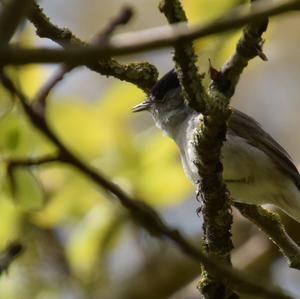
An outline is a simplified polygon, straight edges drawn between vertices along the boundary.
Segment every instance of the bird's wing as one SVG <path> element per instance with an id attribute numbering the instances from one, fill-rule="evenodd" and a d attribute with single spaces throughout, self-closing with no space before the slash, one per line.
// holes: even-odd
<path id="1" fill-rule="evenodd" d="M 300 176 L 298 171 L 296 167 L 292 161 L 289 155 L 282 146 L 275 141 L 271 136 L 262 129 L 259 123 L 254 120 L 254 119 L 238 110 L 234 109 L 228 124 L 228 134 L 236 135 L 245 139 L 249 144 L 258 148 L 267 154 L 280 169 L 293 180 L 299 191 L 300 189 Z"/>

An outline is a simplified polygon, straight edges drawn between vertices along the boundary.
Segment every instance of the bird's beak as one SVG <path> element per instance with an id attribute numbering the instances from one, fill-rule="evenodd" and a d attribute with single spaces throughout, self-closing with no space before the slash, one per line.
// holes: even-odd
<path id="1" fill-rule="evenodd" d="M 132 108 L 132 112 L 138 112 L 142 111 L 149 110 L 151 106 L 151 102 L 149 98 L 146 99 L 146 100 L 141 103 L 137 105 Z"/>

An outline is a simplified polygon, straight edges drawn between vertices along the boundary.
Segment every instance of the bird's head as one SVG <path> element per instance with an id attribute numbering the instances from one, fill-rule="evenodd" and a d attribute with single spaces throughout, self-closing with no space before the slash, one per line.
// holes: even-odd
<path id="1" fill-rule="evenodd" d="M 154 119 L 155 123 L 158 127 L 164 131 L 170 136 L 171 131 L 176 130 L 177 126 L 185 119 L 190 108 L 185 104 L 182 96 L 180 90 L 180 86 L 178 78 L 176 73 L 174 69 L 165 74 L 153 87 L 147 99 L 141 103 L 133 107 L 132 111 L 135 112 L 145 111 L 150 111 Z"/>

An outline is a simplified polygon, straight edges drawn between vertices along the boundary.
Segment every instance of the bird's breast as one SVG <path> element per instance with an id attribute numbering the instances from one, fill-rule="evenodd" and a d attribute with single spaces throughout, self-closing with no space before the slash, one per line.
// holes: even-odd
<path id="1" fill-rule="evenodd" d="M 244 139 L 240 137 L 227 134 L 221 153 L 221 161 L 223 165 L 223 177 L 233 198 L 239 201 L 250 203 L 260 204 L 266 202 L 266 198 L 270 198 L 271 194 L 276 193 L 276 189 L 281 187 L 283 183 L 282 174 L 270 158 L 261 150 L 251 145 Z M 194 184 L 197 184 L 201 179 L 194 161 L 198 160 L 197 155 L 197 151 L 192 140 L 192 136 L 187 135 L 186 142 L 186 146 L 181 148 L 181 157 L 185 173 Z"/>
<path id="2" fill-rule="evenodd" d="M 223 164 L 223 176 L 225 180 L 232 181 L 251 181 L 253 176 L 264 175 L 269 175 L 274 170 L 274 164 L 264 152 L 247 143 L 245 139 L 235 136 L 227 135 L 226 140 L 222 148 L 221 155 L 221 161 Z M 198 170 L 194 162 L 198 160 L 198 156 L 197 151 L 191 138 L 188 138 L 186 149 L 181 150 L 182 154 L 181 155 L 184 168 L 188 176 L 193 180 L 191 181 L 196 182 L 200 179 L 199 177 Z"/>

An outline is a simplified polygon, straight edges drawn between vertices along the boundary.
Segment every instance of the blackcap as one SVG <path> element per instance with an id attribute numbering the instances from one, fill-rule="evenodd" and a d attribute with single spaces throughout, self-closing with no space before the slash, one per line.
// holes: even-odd
<path id="1" fill-rule="evenodd" d="M 226 139 L 222 148 L 221 160 L 223 164 L 223 177 L 234 201 L 251 204 L 274 204 L 280 208 L 297 221 L 300 222 L 300 175 L 287 152 L 267 133 L 261 127 L 254 119 L 234 108 L 228 124 Z M 179 82 L 175 70 L 171 70 L 166 74 L 155 84 L 146 100 L 133 108 L 133 112 L 150 111 L 157 127 L 174 140 L 179 149 L 185 173 L 195 185 L 201 180 L 194 162 L 196 153 L 194 146 L 194 132 L 203 116 L 191 108 L 185 103 L 181 94 Z"/>

